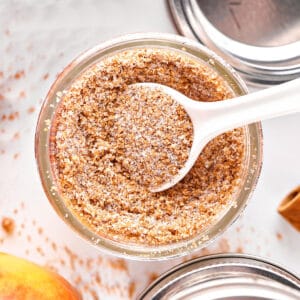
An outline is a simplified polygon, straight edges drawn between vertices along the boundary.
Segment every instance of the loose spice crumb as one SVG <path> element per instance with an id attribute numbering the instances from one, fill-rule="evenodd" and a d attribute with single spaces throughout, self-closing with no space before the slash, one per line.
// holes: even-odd
<path id="1" fill-rule="evenodd" d="M 22 91 L 19 93 L 19 97 L 22 98 L 26 98 L 26 92 L 24 91 Z"/>
<path id="2" fill-rule="evenodd" d="M 14 76 L 14 78 L 18 80 L 19 78 L 20 80 L 20 78 L 25 76 L 25 71 L 23 70 L 16 72 Z"/>
<path id="3" fill-rule="evenodd" d="M 52 242 L 51 245 L 52 248 L 55 252 L 57 250 L 57 246 L 55 242 Z"/>
<path id="4" fill-rule="evenodd" d="M 277 231 L 276 236 L 278 240 L 282 240 L 283 238 L 282 234 L 278 232 Z"/>
<path id="5" fill-rule="evenodd" d="M 97 285 L 101 287 L 102 285 L 102 281 L 100 276 L 97 272 L 95 275 L 95 281 L 97 284 Z"/>
<path id="6" fill-rule="evenodd" d="M 136 289 L 136 285 L 135 282 L 131 281 L 133 282 L 130 282 L 128 290 L 128 295 L 130 299 L 133 299 L 133 297 L 135 293 Z"/>
<path id="7" fill-rule="evenodd" d="M 159 274 L 153 272 L 149 274 L 148 280 L 148 284 L 149 284 L 156 280 L 159 276 Z"/>
<path id="8" fill-rule="evenodd" d="M 244 250 L 242 246 L 240 246 L 236 248 L 236 253 L 242 253 L 240 254 L 244 253 Z"/>
<path id="9" fill-rule="evenodd" d="M 45 75 L 44 73 L 43 79 L 46 80 L 48 79 L 49 75 L 47 72 Z"/>
<path id="10" fill-rule="evenodd" d="M 76 287 L 77 286 L 82 283 L 82 277 L 80 275 L 76 275 L 78 276 L 74 279 L 74 283 Z"/>
<path id="11" fill-rule="evenodd" d="M 128 268 L 125 260 L 123 259 L 115 259 L 111 260 L 108 260 L 109 264 L 111 268 L 116 270 L 121 271 L 128 273 Z"/>
<path id="12" fill-rule="evenodd" d="M 128 177 L 133 178 L 139 184 L 147 187 L 154 188 L 172 179 L 184 165 L 188 158 L 192 142 L 193 127 L 191 121 L 183 108 L 174 100 L 160 90 L 136 86 L 129 86 L 118 98 L 118 107 L 116 108 L 114 118 L 116 123 L 111 128 L 110 134 L 114 141 L 109 148 L 115 148 L 118 160 L 123 166 Z M 101 146 L 94 150 L 101 156 Z M 102 151 L 107 151 L 104 146 Z"/>
<path id="13" fill-rule="evenodd" d="M 65 267 L 66 263 L 64 259 L 60 259 L 60 263 L 63 267 L 64 265 Z"/>
<path id="14" fill-rule="evenodd" d="M 65 246 L 63 247 L 65 248 L 63 248 L 68 256 L 71 269 L 72 270 L 74 271 L 75 269 L 75 264 L 78 258 L 77 254 L 72 251 L 69 247 Z"/>
<path id="15" fill-rule="evenodd" d="M 36 247 L 36 251 L 42 256 L 45 256 L 45 254 L 42 248 L 40 247 Z"/>
<path id="16" fill-rule="evenodd" d="M 150 245 L 161 245 L 185 240 L 199 234 L 213 224 L 218 217 L 231 203 L 232 196 L 240 185 L 245 155 L 245 137 L 243 129 L 237 129 L 222 135 L 211 141 L 203 151 L 189 174 L 173 188 L 161 193 L 152 193 L 143 185 L 148 181 L 141 177 L 141 169 L 147 170 L 138 159 L 142 156 L 130 157 L 134 152 L 134 144 L 139 144 L 139 140 L 144 134 L 139 135 L 137 130 L 134 137 L 129 136 L 129 127 L 120 126 L 120 118 L 125 118 L 120 108 L 129 109 L 144 102 L 130 102 L 132 98 L 138 101 L 138 97 L 126 97 L 126 91 L 130 85 L 139 82 L 156 82 L 176 89 L 192 99 L 206 101 L 214 101 L 230 98 L 234 95 L 222 78 L 206 66 L 186 55 L 175 51 L 149 48 L 124 51 L 103 60 L 86 71 L 70 88 L 59 95 L 58 100 L 59 106 L 50 129 L 50 158 L 58 190 L 76 215 L 96 233 L 102 236 L 118 241 Z M 133 161 L 139 163 L 132 168 Z M 133 176 L 132 170 L 139 176 Z M 172 157 L 175 163 L 178 158 Z M 141 114 L 141 118 L 148 116 Z M 139 164 L 144 167 L 139 169 Z"/>
<path id="17" fill-rule="evenodd" d="M 15 153 L 13 156 L 14 159 L 18 159 L 20 155 L 19 153 Z"/>
<path id="18" fill-rule="evenodd" d="M 17 132 L 13 135 L 13 140 L 18 140 L 20 138 L 20 134 L 21 133 Z"/>
<path id="19" fill-rule="evenodd" d="M 12 112 L 14 113 L 10 113 L 8 116 L 9 117 L 7 117 L 9 121 L 13 121 L 17 118 L 19 118 L 19 112 Z M 4 114 L 2 117 L 3 119 L 4 115 L 5 117 L 6 120 L 6 116 Z"/>
<path id="20" fill-rule="evenodd" d="M 38 234 L 41 235 L 43 234 L 43 228 L 39 227 L 38 230 Z"/>
<path id="21" fill-rule="evenodd" d="M 15 223 L 13 219 L 9 217 L 4 217 L 1 224 L 3 229 L 6 233 L 10 235 L 13 234 L 15 227 Z"/>
<path id="22" fill-rule="evenodd" d="M 35 107 L 29 107 L 27 110 L 28 114 L 31 114 L 35 112 Z"/>

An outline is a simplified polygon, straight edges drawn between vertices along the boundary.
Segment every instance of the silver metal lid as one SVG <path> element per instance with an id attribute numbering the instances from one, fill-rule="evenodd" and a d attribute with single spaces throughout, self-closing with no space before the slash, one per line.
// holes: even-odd
<path id="1" fill-rule="evenodd" d="M 253 256 L 241 255 L 222 254 L 203 257 L 185 263 L 178 266 L 159 277 L 151 286 L 138 297 L 139 300 L 192 300 L 202 299 L 209 300 L 247 300 L 251 299 L 270 300 L 300 300 L 300 280 L 294 275 L 280 267 Z"/>
<path id="2" fill-rule="evenodd" d="M 300 71 L 300 0 L 259 0 L 255 1 L 247 0 L 169 0 L 169 6 L 176 25 L 181 33 L 188 37 L 196 39 L 213 50 L 225 59 L 237 70 L 248 83 L 267 85 L 276 84 L 299 77 Z"/>

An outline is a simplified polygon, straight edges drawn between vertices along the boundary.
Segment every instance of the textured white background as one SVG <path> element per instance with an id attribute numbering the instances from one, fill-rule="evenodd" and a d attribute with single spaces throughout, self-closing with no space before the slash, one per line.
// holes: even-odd
<path id="1" fill-rule="evenodd" d="M 148 283 L 156 275 L 183 260 L 179 259 L 168 262 L 138 262 L 118 260 L 111 256 L 105 255 L 76 236 L 58 217 L 48 202 L 43 192 L 38 176 L 34 156 L 34 132 L 40 105 L 51 84 L 63 67 L 82 51 L 112 37 L 131 32 L 176 32 L 169 14 L 164 0 L 87 0 L 83 1 L 77 0 L 56 1 L 52 0 L 36 0 L 26 1 L 0 0 L 0 219 L 4 216 L 12 216 L 16 221 L 16 230 L 12 236 L 8 236 L 0 228 L 0 250 L 18 255 L 55 269 L 84 293 L 84 299 L 133 299 Z M 263 123 L 264 135 L 264 164 L 258 186 L 243 216 L 221 237 L 206 250 L 195 254 L 225 251 L 240 251 L 268 258 L 300 274 L 300 234 L 289 225 L 277 214 L 276 209 L 281 199 L 294 187 L 300 183 L 300 114 Z M 9 114 L 15 114 L 14 120 L 8 120 Z"/>

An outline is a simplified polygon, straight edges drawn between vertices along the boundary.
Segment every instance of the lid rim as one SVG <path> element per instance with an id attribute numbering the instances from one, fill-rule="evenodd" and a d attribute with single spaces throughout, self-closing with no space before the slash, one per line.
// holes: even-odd
<path id="1" fill-rule="evenodd" d="M 185 277 L 191 276 L 192 273 L 202 272 L 201 275 L 210 270 L 216 272 L 215 268 L 224 266 L 227 269 L 231 267 L 234 268 L 238 267 L 240 271 L 244 270 L 244 275 L 250 274 L 255 275 L 259 271 L 259 278 L 268 280 L 269 284 L 264 287 L 273 287 L 270 283 L 272 280 L 280 286 L 284 285 L 288 289 L 294 290 L 300 297 L 300 279 L 293 273 L 285 269 L 276 263 L 268 261 L 260 257 L 247 254 L 241 254 L 230 253 L 226 254 L 217 254 L 200 257 L 186 262 L 176 266 L 162 275 L 149 286 L 137 299 L 141 300 L 149 298 L 146 298 L 150 292 L 153 297 L 153 290 L 155 297 L 167 290 L 174 284 Z M 228 271 L 228 276 L 235 274 Z M 162 284 L 169 279 L 166 286 Z M 227 273 L 225 269 L 223 273 Z M 239 273 L 235 270 L 236 274 Z"/>
<path id="2" fill-rule="evenodd" d="M 241 73 L 243 77 L 248 83 L 260 85 L 271 85 L 280 83 L 300 77 L 300 41 L 280 46 L 268 47 L 261 47 L 245 44 L 228 37 L 215 28 L 204 15 L 201 9 L 195 0 L 168 0 L 168 5 L 176 27 L 179 32 L 183 35 L 197 40 L 211 49 L 230 63 L 235 69 Z"/>

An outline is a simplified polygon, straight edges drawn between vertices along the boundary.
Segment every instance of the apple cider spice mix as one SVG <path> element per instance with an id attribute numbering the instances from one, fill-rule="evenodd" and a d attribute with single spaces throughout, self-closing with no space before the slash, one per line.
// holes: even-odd
<path id="1" fill-rule="evenodd" d="M 212 224 L 231 203 L 232 196 L 240 184 L 245 153 L 245 136 L 242 128 L 220 135 L 208 144 L 187 176 L 173 188 L 159 193 L 151 193 L 148 188 L 165 182 L 181 169 L 189 155 L 193 132 L 191 121 L 181 106 L 158 90 L 152 91 L 145 88 L 130 86 L 138 82 L 154 82 L 170 86 L 195 100 L 214 101 L 230 98 L 234 95 L 224 81 L 206 65 L 179 51 L 156 48 L 144 48 L 127 50 L 106 58 L 91 67 L 80 77 L 75 80 L 70 88 L 58 95 L 60 102 L 51 126 L 50 143 L 50 156 L 58 190 L 74 213 L 88 226 L 99 235 L 113 240 L 154 246 L 172 243 L 191 238 Z"/>

